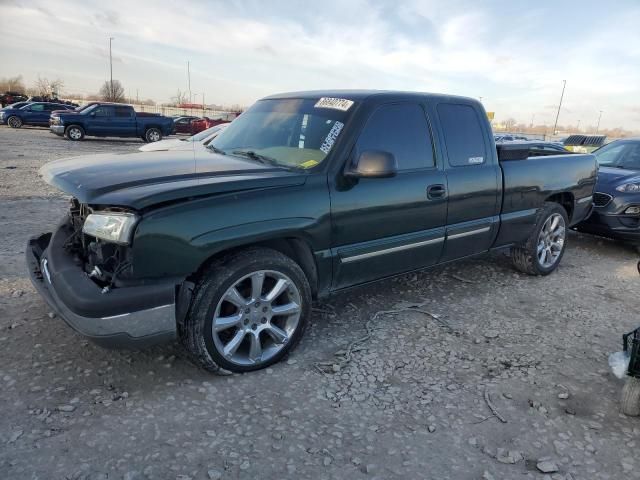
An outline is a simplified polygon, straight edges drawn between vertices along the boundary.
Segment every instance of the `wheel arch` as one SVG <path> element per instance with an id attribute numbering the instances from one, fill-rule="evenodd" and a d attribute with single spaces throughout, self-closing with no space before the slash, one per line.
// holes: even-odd
<path id="1" fill-rule="evenodd" d="M 575 203 L 575 198 L 572 192 L 560 192 L 559 193 L 555 193 L 549 196 L 545 200 L 545 202 L 551 202 L 556 203 L 562 206 L 565 210 L 568 218 L 569 224 L 571 224 L 574 211 Z"/>
<path id="2" fill-rule="evenodd" d="M 278 237 L 255 241 L 241 242 L 231 247 L 221 250 L 210 255 L 199 265 L 198 269 L 187 278 L 188 281 L 193 281 L 199 278 L 204 270 L 214 261 L 220 258 L 231 254 L 238 251 L 254 247 L 260 247 L 273 249 L 289 257 L 299 265 L 305 274 L 309 282 L 313 297 L 316 298 L 318 293 L 318 267 L 314 258 L 312 246 L 306 239 L 298 236 L 282 236 Z"/>

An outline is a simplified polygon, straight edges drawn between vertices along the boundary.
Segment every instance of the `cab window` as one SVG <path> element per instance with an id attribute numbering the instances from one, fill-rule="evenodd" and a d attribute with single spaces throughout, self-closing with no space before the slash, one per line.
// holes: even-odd
<path id="1" fill-rule="evenodd" d="M 368 120 L 356 144 L 356 156 L 367 150 L 380 150 L 389 152 L 395 156 L 399 171 L 431 167 L 435 165 L 430 131 L 424 111 L 420 105 L 407 103 L 408 104 L 393 104 L 380 106 Z"/>
<path id="2" fill-rule="evenodd" d="M 464 167 L 485 164 L 487 156 L 487 149 L 482 125 L 475 109 L 469 105 L 443 103 L 438 105 L 437 110 L 445 140 L 449 163 L 453 167 Z"/>

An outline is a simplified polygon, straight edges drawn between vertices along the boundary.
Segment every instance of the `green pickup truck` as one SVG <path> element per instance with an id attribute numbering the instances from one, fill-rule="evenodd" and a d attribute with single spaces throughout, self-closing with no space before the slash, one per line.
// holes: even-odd
<path id="1" fill-rule="evenodd" d="M 56 312 L 74 329 L 105 347 L 140 347 L 178 338 L 197 364 L 209 370 L 247 371 L 262 368 L 282 359 L 300 340 L 310 317 L 312 300 L 354 286 L 502 248 L 511 248 L 514 266 L 527 274 L 547 275 L 557 267 L 565 250 L 568 229 L 590 215 L 597 165 L 592 154 L 527 158 L 529 151 L 510 146 L 496 148 L 484 108 L 474 99 L 434 94 L 368 91 L 326 91 L 283 94 L 262 99 L 231 123 L 206 149 L 82 157 L 48 163 L 40 171 L 46 181 L 73 197 L 69 212 L 55 231 L 31 238 L 26 254 L 33 284 Z"/>

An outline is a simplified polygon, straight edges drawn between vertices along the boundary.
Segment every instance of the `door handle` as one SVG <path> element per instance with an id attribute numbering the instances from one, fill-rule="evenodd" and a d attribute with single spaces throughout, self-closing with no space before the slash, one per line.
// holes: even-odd
<path id="1" fill-rule="evenodd" d="M 436 185 L 431 185 L 427 187 L 427 197 L 430 199 L 437 199 L 442 198 L 446 196 L 446 189 L 444 185 L 442 184 L 434 184 Z"/>

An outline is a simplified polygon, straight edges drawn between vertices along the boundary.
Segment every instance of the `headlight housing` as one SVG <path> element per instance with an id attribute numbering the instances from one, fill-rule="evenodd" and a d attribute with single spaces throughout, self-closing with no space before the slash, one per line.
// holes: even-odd
<path id="1" fill-rule="evenodd" d="M 616 187 L 616 191 L 626 193 L 640 193 L 640 183 L 626 183 Z"/>
<path id="2" fill-rule="evenodd" d="M 122 245 L 126 245 L 130 243 L 132 235 L 139 218 L 138 216 L 132 213 L 124 212 L 101 212 L 99 213 L 93 213 L 87 216 L 82 229 L 83 233 L 87 234 L 106 241 Z"/>

